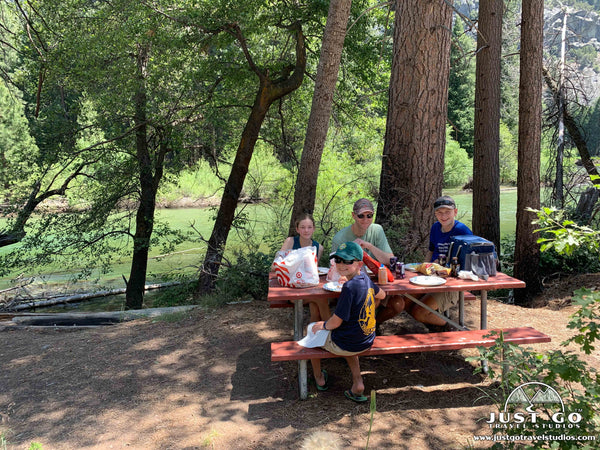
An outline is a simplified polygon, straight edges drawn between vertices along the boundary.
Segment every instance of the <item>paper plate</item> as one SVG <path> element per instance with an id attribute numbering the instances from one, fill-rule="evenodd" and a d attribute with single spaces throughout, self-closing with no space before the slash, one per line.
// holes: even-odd
<path id="1" fill-rule="evenodd" d="M 307 330 L 307 334 L 302 340 L 298 341 L 298 345 L 309 348 L 320 347 L 324 344 L 330 332 L 329 330 L 320 330 L 315 333 L 312 332 L 312 327 L 315 322 L 313 322 L 308 325 Z"/>
<path id="2" fill-rule="evenodd" d="M 425 286 L 437 286 L 442 285 L 446 283 L 446 279 L 440 277 L 434 276 L 417 276 L 410 278 L 410 282 L 414 284 Z"/>
<path id="3" fill-rule="evenodd" d="M 341 292 L 342 288 L 342 284 L 340 284 L 336 282 L 329 282 L 323 285 L 323 289 L 334 292 Z"/>
<path id="4" fill-rule="evenodd" d="M 324 267 L 318 267 L 318 271 L 319 275 L 326 275 L 328 273 L 329 269 L 330 268 Z"/>

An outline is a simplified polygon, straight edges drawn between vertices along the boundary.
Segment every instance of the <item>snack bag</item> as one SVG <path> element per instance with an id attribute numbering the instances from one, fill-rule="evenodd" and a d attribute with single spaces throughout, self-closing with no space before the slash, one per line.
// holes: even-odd
<path id="1" fill-rule="evenodd" d="M 289 287 L 302 288 L 310 287 L 319 285 L 319 277 L 316 258 L 317 252 L 316 247 L 312 246 L 310 247 L 304 247 L 296 250 L 278 251 L 273 264 L 277 279 L 280 285 Z"/>
<path id="2" fill-rule="evenodd" d="M 425 275 L 436 275 L 441 277 L 445 277 L 449 276 L 450 272 L 450 268 L 447 268 L 436 263 L 422 263 L 415 267 L 416 271 Z"/>
<path id="3" fill-rule="evenodd" d="M 367 266 L 374 274 L 378 274 L 379 270 L 381 264 L 377 261 L 371 257 L 365 252 L 363 252 L 363 261 Z M 388 282 L 394 282 L 394 276 L 391 272 L 388 267 L 384 265 L 387 274 L 387 278 Z"/>

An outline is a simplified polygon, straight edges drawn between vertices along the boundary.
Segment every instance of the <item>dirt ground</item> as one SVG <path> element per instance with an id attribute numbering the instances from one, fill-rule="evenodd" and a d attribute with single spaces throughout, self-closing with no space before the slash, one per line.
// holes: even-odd
<path id="1" fill-rule="evenodd" d="M 297 395 L 297 362 L 270 362 L 270 342 L 291 339 L 292 309 L 269 309 L 265 301 L 229 305 L 213 312 L 195 310 L 174 322 L 142 320 L 96 328 L 20 328 L 0 323 L 0 449 L 27 449 L 33 441 L 41 444 L 43 449 L 250 449 L 301 448 L 306 439 L 325 439 L 329 447 L 305 446 L 309 448 L 366 448 L 371 413 L 368 404 L 356 404 L 346 399 L 342 392 L 350 386 L 349 370 L 342 358 L 323 362 L 330 374 L 331 390 L 317 393 L 314 385 L 309 385 L 310 398 L 302 402 Z M 445 449 L 482 448 L 472 440 L 474 434 L 491 434 L 482 419 L 498 408 L 481 393 L 491 381 L 473 373 L 474 366 L 464 361 L 464 356 L 477 354 L 475 349 L 457 352 L 424 353 L 360 358 L 367 391 L 376 390 L 377 405 L 368 447 L 375 449 Z M 600 274 L 555 280 L 539 300 L 537 309 L 526 309 L 489 300 L 489 327 L 531 326 L 552 336 L 552 343 L 532 346 L 539 349 L 556 348 L 572 332 L 565 327 L 574 309 L 569 300 L 573 289 L 581 286 L 596 287 L 600 282 Z M 403 315 L 384 325 L 385 333 L 426 332 L 422 325 Z M 472 324 L 478 324 L 479 302 L 467 302 L 467 319 Z M 600 369 L 600 358 L 596 355 L 585 358 L 593 366 Z"/>

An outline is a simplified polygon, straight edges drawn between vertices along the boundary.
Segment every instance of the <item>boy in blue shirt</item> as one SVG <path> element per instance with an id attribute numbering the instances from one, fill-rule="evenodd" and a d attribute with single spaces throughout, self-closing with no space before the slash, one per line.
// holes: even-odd
<path id="1" fill-rule="evenodd" d="M 458 211 L 456 204 L 452 197 L 448 196 L 441 196 L 434 203 L 434 213 L 437 220 L 432 226 L 430 232 L 430 236 L 429 251 L 426 260 L 432 262 L 439 262 L 440 255 L 443 254 L 449 257 L 448 253 L 451 237 L 459 235 L 473 235 L 472 231 L 464 224 L 456 219 Z M 459 292 L 441 292 L 433 294 L 428 294 L 422 297 L 421 301 L 433 309 L 439 311 L 445 311 L 458 302 L 459 296 Z M 442 319 L 419 305 L 406 299 L 405 304 L 405 310 L 411 314 L 415 319 L 425 324 L 433 325 L 433 328 L 446 326 L 446 322 Z"/>
<path id="2" fill-rule="evenodd" d="M 375 337 L 375 309 L 379 303 L 386 295 L 361 269 L 363 265 L 363 251 L 359 244 L 351 241 L 340 244 L 333 256 L 335 260 L 338 272 L 348 280 L 344 284 L 334 312 L 328 320 L 315 323 L 312 329 L 313 333 L 322 330 L 330 331 L 325 343 L 322 348 L 334 354 L 344 356 L 350 368 L 352 376 L 352 387 L 344 393 L 347 398 L 357 402 L 364 402 L 369 399 L 363 395 L 364 385 L 360 369 L 359 359 L 357 355 L 371 347 Z M 311 362 L 318 390 L 323 391 L 328 389 L 327 380 L 327 372 L 321 369 L 321 359 L 312 359 Z"/>

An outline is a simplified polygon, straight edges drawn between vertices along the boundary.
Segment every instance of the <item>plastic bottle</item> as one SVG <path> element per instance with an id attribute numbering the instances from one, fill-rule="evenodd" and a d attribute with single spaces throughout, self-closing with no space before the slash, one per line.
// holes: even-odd
<path id="1" fill-rule="evenodd" d="M 386 284 L 387 282 L 387 272 L 385 267 L 384 264 L 381 264 L 378 271 L 378 284 Z"/>
<path id="2" fill-rule="evenodd" d="M 444 254 L 440 254 L 439 257 L 439 264 L 442 266 L 446 266 L 446 255 Z"/>
<path id="3" fill-rule="evenodd" d="M 458 273 L 460 270 L 460 265 L 457 257 L 453 257 L 451 261 L 450 269 L 450 276 L 453 277 L 458 277 Z"/>

